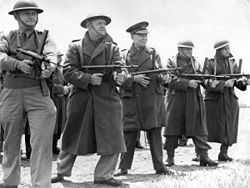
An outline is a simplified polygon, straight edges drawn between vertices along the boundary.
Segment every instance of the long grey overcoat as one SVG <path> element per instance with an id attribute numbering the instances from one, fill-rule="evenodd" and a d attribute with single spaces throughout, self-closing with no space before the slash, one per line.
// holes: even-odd
<path id="1" fill-rule="evenodd" d="M 196 89 L 188 87 L 190 79 L 182 78 L 175 77 L 177 78 L 173 78 L 168 87 L 166 95 L 166 102 L 167 114 L 166 112 L 167 120 L 167 126 L 164 132 L 164 135 L 167 136 L 185 135 L 189 137 L 201 135 L 207 135 L 206 116 L 205 112 L 205 108 L 203 100 L 201 93 L 200 86 Z M 199 63 L 193 57 L 187 61 L 177 55 L 167 61 L 167 68 L 182 67 L 181 73 L 193 74 L 201 73 L 201 68 Z"/>
<path id="2" fill-rule="evenodd" d="M 82 69 L 82 66 L 87 65 L 121 64 L 123 64 L 122 58 L 118 48 L 113 42 L 111 37 L 107 34 L 97 46 L 90 41 L 88 33 L 87 31 L 82 41 L 74 42 L 70 45 L 66 56 L 64 72 L 65 81 L 74 85 L 73 91 L 68 101 L 67 114 L 67 119 L 62 139 L 62 150 L 75 154 L 80 155 L 95 153 L 102 155 L 107 155 L 124 152 L 126 151 L 123 135 L 122 126 L 122 106 L 120 98 L 112 78 L 111 72 L 105 74 L 102 81 L 102 84 L 98 86 L 92 86 L 90 83 L 90 78 L 92 73 L 105 71 L 100 69 L 92 70 L 88 70 Z M 81 57 L 80 53 L 82 53 L 83 60 L 81 62 Z"/>
<path id="3" fill-rule="evenodd" d="M 227 145 L 231 145 L 237 141 L 238 126 L 239 110 L 238 98 L 235 93 L 234 88 L 225 87 L 225 81 L 220 81 L 220 83 L 214 88 L 209 87 L 209 85 L 206 86 L 205 95 L 205 103 L 207 116 L 208 130 L 208 141 L 213 142 L 221 143 Z M 226 58 L 220 57 L 222 56 L 217 56 L 217 60 L 211 59 L 206 66 L 205 71 L 208 74 L 214 74 L 216 75 L 237 73 L 237 67 L 236 63 Z M 246 86 L 243 85 L 242 82 L 236 82 L 234 86 L 242 90 L 246 90 Z M 225 64 L 228 63 L 228 66 Z"/>
<path id="4" fill-rule="evenodd" d="M 164 98 L 164 89 L 162 85 L 162 80 L 160 79 L 159 74 L 149 74 L 146 76 L 150 77 L 150 82 L 148 86 L 144 87 L 137 83 L 133 81 L 133 78 L 128 78 L 122 86 L 122 95 L 124 114 L 123 123 L 124 121 L 124 131 L 138 130 L 142 130 L 146 131 L 154 128 L 165 127 L 166 125 L 165 111 Z M 147 47 L 141 51 L 138 51 L 133 44 L 129 50 L 124 52 L 123 55 L 127 65 L 138 65 L 138 67 L 134 69 L 128 71 L 133 72 L 142 71 L 155 69 L 162 68 L 161 60 L 157 52 L 153 48 Z"/>

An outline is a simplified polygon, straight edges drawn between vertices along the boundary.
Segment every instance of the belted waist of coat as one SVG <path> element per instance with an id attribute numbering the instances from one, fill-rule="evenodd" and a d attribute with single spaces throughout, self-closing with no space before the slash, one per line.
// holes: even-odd
<path id="1" fill-rule="evenodd" d="M 40 81 L 38 79 L 32 78 L 28 76 L 22 76 L 20 75 L 25 73 L 23 73 L 13 74 L 9 72 L 8 71 L 5 75 L 3 80 L 3 84 L 4 88 L 27 88 L 36 86 L 40 86 Z"/>

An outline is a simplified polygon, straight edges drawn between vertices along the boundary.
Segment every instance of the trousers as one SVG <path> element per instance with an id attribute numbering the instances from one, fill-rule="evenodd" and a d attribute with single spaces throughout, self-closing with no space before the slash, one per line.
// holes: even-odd
<path id="1" fill-rule="evenodd" d="M 163 159 L 162 142 L 161 132 L 161 128 L 155 128 L 147 131 L 147 137 L 149 142 L 151 154 L 152 156 L 153 165 L 155 170 L 159 170 L 164 167 Z M 127 152 L 121 154 L 121 158 L 119 166 L 119 169 L 131 169 L 136 143 L 138 132 L 139 131 L 125 131 L 124 134 L 124 138 L 127 149 Z"/>
<path id="2" fill-rule="evenodd" d="M 94 171 L 94 180 L 100 181 L 105 180 L 112 178 L 116 167 L 119 155 L 117 152 L 116 154 L 106 155 L 101 155 L 97 164 Z M 72 154 L 61 150 L 60 154 L 59 155 L 59 159 L 57 163 L 57 174 L 61 176 L 67 176 L 67 177 L 71 176 L 73 166 L 77 157 L 77 155 L 76 154 Z"/>
<path id="3" fill-rule="evenodd" d="M 32 151 L 30 160 L 31 180 L 32 188 L 51 188 L 52 160 L 52 139 L 56 118 L 56 109 L 50 97 L 44 97 L 39 86 L 35 87 L 18 89 L 8 88 L 4 88 L 1 93 L 0 98 L 1 98 L 0 107 L 1 124 L 2 124 L 4 132 L 3 157 L 2 163 L 3 173 L 3 182 L 4 186 L 12 186 L 20 184 L 21 178 L 20 174 L 22 170 L 20 166 L 21 162 L 20 150 L 21 144 L 21 139 L 24 132 L 24 126 L 27 115 L 29 121 L 31 137 L 30 140 Z"/>

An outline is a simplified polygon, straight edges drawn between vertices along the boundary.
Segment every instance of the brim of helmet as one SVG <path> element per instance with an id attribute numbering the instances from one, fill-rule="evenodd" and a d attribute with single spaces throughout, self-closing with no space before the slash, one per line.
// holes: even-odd
<path id="1" fill-rule="evenodd" d="M 186 48 L 188 48 L 193 49 L 194 47 L 195 46 L 183 45 L 177 45 L 177 47 Z"/>
<path id="2" fill-rule="evenodd" d="M 111 20 L 112 19 L 106 16 L 96 16 L 94 17 L 88 18 L 82 21 L 80 25 L 84 28 L 88 28 L 87 27 L 86 25 L 87 21 L 97 19 L 104 19 L 106 23 L 106 25 L 110 24 Z"/>
<path id="3" fill-rule="evenodd" d="M 214 47 L 215 50 L 217 50 L 229 45 L 229 41 L 228 43 L 223 44 L 217 47 Z"/>
<path id="4" fill-rule="evenodd" d="M 43 12 L 43 10 L 39 8 L 30 7 L 27 7 L 23 8 L 18 8 L 13 10 L 8 13 L 8 14 L 13 15 L 14 13 L 15 12 L 23 10 L 33 10 L 37 11 L 38 14 Z"/>

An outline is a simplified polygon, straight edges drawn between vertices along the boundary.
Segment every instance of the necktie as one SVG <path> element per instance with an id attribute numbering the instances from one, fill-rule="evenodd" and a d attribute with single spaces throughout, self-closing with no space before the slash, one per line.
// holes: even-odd
<path id="1" fill-rule="evenodd" d="M 22 44 L 26 41 L 27 37 L 27 34 L 25 32 L 21 34 L 20 39 L 21 44 Z"/>

